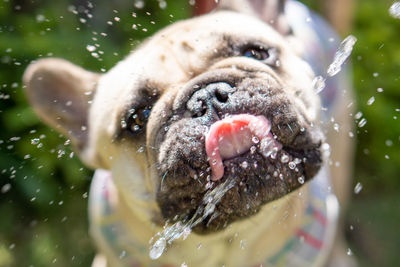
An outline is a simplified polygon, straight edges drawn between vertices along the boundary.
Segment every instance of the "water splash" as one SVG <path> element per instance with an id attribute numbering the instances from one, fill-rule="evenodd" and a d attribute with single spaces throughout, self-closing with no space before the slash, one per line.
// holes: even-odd
<path id="1" fill-rule="evenodd" d="M 328 68 L 327 72 L 328 76 L 332 77 L 333 76 L 337 74 L 341 69 L 341 67 L 346 60 L 350 55 L 357 40 L 357 38 L 351 35 L 350 35 L 344 39 L 340 45 L 338 50 L 335 54 L 333 62 L 332 62 Z"/>
<path id="2" fill-rule="evenodd" d="M 325 81 L 326 79 L 321 76 L 316 76 L 313 81 L 312 84 L 313 87 L 315 92 L 318 94 L 319 93 L 325 88 Z"/>
<path id="3" fill-rule="evenodd" d="M 341 67 L 346 60 L 350 55 L 352 51 L 353 47 L 357 40 L 354 36 L 351 35 L 349 36 L 343 40 L 339 47 L 337 52 L 335 54 L 333 62 L 328 66 L 327 73 L 328 77 L 332 77 L 341 71 Z M 312 82 L 312 84 L 314 91 L 318 94 L 323 91 L 326 85 L 326 78 L 322 76 L 316 76 Z"/>
<path id="4" fill-rule="evenodd" d="M 367 104 L 368 105 L 370 106 L 371 105 L 375 102 L 375 98 L 373 95 L 372 97 L 368 99 Z"/>
<path id="5" fill-rule="evenodd" d="M 363 185 L 359 182 L 358 182 L 355 187 L 354 189 L 354 193 L 357 194 L 359 194 L 363 187 Z"/>
<path id="6" fill-rule="evenodd" d="M 157 234 L 158 237 L 152 245 L 151 245 L 149 254 L 150 258 L 154 260 L 159 258 L 165 250 L 168 244 L 170 244 L 175 240 L 181 238 L 186 239 L 189 234 L 191 233 L 191 229 L 206 219 L 209 215 L 213 214 L 210 220 L 216 217 L 214 212 L 216 206 L 220 201 L 227 191 L 229 191 L 235 184 L 235 180 L 230 179 L 217 186 L 212 190 L 208 191 L 204 196 L 201 204 L 196 211 L 192 218 L 187 222 L 183 222 L 179 221 L 170 226 L 165 228 L 162 232 Z"/>
<path id="7" fill-rule="evenodd" d="M 365 118 L 363 118 L 359 121 L 358 126 L 358 127 L 362 128 L 363 127 L 366 125 L 367 121 Z"/>
<path id="8" fill-rule="evenodd" d="M 393 3 L 389 9 L 389 13 L 393 18 L 400 19 L 400 2 L 396 2 L 394 3 Z"/>

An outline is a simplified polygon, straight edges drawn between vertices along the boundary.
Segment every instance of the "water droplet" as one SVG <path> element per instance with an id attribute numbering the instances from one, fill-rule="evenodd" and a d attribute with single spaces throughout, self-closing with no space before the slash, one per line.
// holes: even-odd
<path id="1" fill-rule="evenodd" d="M 61 158 L 65 153 L 66 152 L 62 150 L 58 150 L 57 158 Z"/>
<path id="2" fill-rule="evenodd" d="M 383 88 L 377 88 L 377 92 L 380 93 L 384 91 Z"/>
<path id="3" fill-rule="evenodd" d="M 258 142 L 259 144 L 259 138 L 257 136 L 253 136 L 252 139 L 253 143 L 257 144 Z"/>
<path id="4" fill-rule="evenodd" d="M 389 14 L 394 18 L 399 19 L 400 17 L 400 2 L 394 2 L 389 9 Z"/>
<path id="5" fill-rule="evenodd" d="M 8 190 L 9 192 L 11 188 L 11 184 L 8 183 L 4 185 L 1 187 L 1 193 L 3 193 L 3 194 L 8 192 Z"/>
<path id="6" fill-rule="evenodd" d="M 87 45 L 86 48 L 89 52 L 94 52 L 96 50 L 96 46 L 92 45 Z"/>
<path id="7" fill-rule="evenodd" d="M 126 256 L 126 252 L 127 251 L 123 250 L 120 255 L 119 258 L 121 259 L 125 257 Z"/>
<path id="8" fill-rule="evenodd" d="M 314 89 L 314 90 L 317 94 L 321 92 L 324 89 L 326 85 L 325 84 L 325 78 L 324 78 L 321 76 L 317 76 L 317 78 L 316 76 L 312 82 L 312 86 Z"/>
<path id="9" fill-rule="evenodd" d="M 298 181 L 300 184 L 304 184 L 305 182 L 304 177 L 300 176 L 302 177 L 298 177 Z"/>
<path id="10" fill-rule="evenodd" d="M 159 258 L 161 256 L 165 249 L 166 245 L 166 240 L 162 237 L 158 239 L 150 249 L 150 253 L 149 254 L 150 258 L 154 260 Z"/>
<path id="11" fill-rule="evenodd" d="M 296 164 L 296 163 L 292 161 L 288 163 L 289 168 L 293 170 L 294 168 L 295 170 Z"/>
<path id="12" fill-rule="evenodd" d="M 362 128 L 363 127 L 366 125 L 367 121 L 365 118 L 363 118 L 359 121 L 358 126 L 358 127 Z"/>
<path id="13" fill-rule="evenodd" d="M 165 1 L 160 1 L 159 4 L 160 9 L 164 9 L 162 10 L 166 9 L 167 5 L 167 2 Z"/>
<path id="14" fill-rule="evenodd" d="M 140 9 L 141 9 L 145 6 L 145 2 L 142 0 L 135 0 L 134 3 L 134 7 Z"/>
<path id="15" fill-rule="evenodd" d="M 347 254 L 348 256 L 352 256 L 353 254 L 352 250 L 349 248 L 347 250 Z"/>
<path id="16" fill-rule="evenodd" d="M 241 240 L 240 243 L 240 247 L 241 249 L 245 249 L 246 245 L 246 240 Z"/>
<path id="17" fill-rule="evenodd" d="M 374 103 L 375 99 L 375 98 L 373 95 L 372 97 L 368 99 L 367 104 L 368 105 L 372 105 Z"/>
<path id="18" fill-rule="evenodd" d="M 358 182 L 355 187 L 354 190 L 354 192 L 355 194 L 359 194 L 363 187 L 361 183 L 359 182 Z"/>
<path id="19" fill-rule="evenodd" d="M 297 158 L 295 158 L 294 161 L 296 164 L 300 164 L 301 163 L 301 159 Z"/>
<path id="20" fill-rule="evenodd" d="M 339 132 L 339 125 L 336 123 L 334 123 L 333 128 L 336 132 Z"/>
<path id="21" fill-rule="evenodd" d="M 327 143 L 323 143 L 321 146 L 321 151 L 323 155 L 323 156 L 325 159 L 329 158 L 331 152 L 330 145 Z"/>
<path id="22" fill-rule="evenodd" d="M 391 147 L 393 145 L 393 141 L 389 139 L 385 141 L 385 145 L 389 147 Z"/>
<path id="23" fill-rule="evenodd" d="M 379 75 L 379 73 L 375 72 L 373 73 L 373 77 L 378 77 Z"/>
<path id="24" fill-rule="evenodd" d="M 45 21 L 46 19 L 44 15 L 40 14 L 39 13 L 36 17 L 36 21 L 40 23 Z"/>
<path id="25" fill-rule="evenodd" d="M 341 67 L 346 60 L 350 55 L 357 40 L 355 36 L 350 35 L 344 39 L 340 45 L 337 52 L 335 54 L 334 59 L 330 66 L 328 67 L 327 74 L 331 77 L 337 74 L 341 69 Z"/>
<path id="26" fill-rule="evenodd" d="M 35 138 L 31 140 L 31 144 L 34 145 L 35 145 L 39 144 L 40 140 L 39 138 Z"/>
<path id="27" fill-rule="evenodd" d="M 285 154 L 282 154 L 281 158 L 281 162 L 284 163 L 290 162 L 289 161 L 289 156 L 288 155 L 284 153 Z"/>
<path id="28" fill-rule="evenodd" d="M 354 117 L 356 120 L 360 119 L 362 116 L 363 115 L 362 112 L 357 112 Z"/>
<path id="29" fill-rule="evenodd" d="M 243 169 L 247 169 L 248 165 L 248 162 L 247 161 L 243 161 L 241 164 L 241 166 Z"/>

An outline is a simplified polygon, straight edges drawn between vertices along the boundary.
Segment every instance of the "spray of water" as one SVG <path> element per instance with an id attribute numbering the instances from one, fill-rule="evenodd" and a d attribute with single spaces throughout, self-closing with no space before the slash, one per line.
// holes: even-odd
<path id="1" fill-rule="evenodd" d="M 357 40 L 355 36 L 350 35 L 344 39 L 341 43 L 336 53 L 335 54 L 333 62 L 328 66 L 327 73 L 328 77 L 332 77 L 334 76 L 341 71 L 341 68 L 344 63 L 349 56 L 350 56 L 354 46 Z M 325 87 L 325 83 L 326 79 L 322 76 L 318 76 L 314 78 L 313 83 L 313 87 L 314 89 L 317 94 L 321 92 Z"/>
<path id="2" fill-rule="evenodd" d="M 337 74 L 341 69 L 341 67 L 346 60 L 350 55 L 357 40 L 355 36 L 350 35 L 344 39 L 340 45 L 338 50 L 335 54 L 333 62 L 332 62 L 328 68 L 327 72 L 328 76 L 332 77 L 333 76 Z"/>
<path id="3" fill-rule="evenodd" d="M 210 221 L 215 217 L 214 214 L 215 208 L 227 191 L 229 191 L 234 185 L 236 181 L 230 179 L 219 185 L 212 190 L 208 191 L 204 196 L 201 204 L 196 211 L 192 218 L 187 222 L 183 222 L 179 221 L 170 226 L 166 227 L 163 231 L 152 238 L 149 255 L 152 260 L 158 259 L 162 255 L 166 248 L 168 244 L 170 244 L 175 240 L 181 238 L 186 239 L 189 234 L 191 233 L 191 229 L 203 221 L 209 216 L 212 215 Z"/>

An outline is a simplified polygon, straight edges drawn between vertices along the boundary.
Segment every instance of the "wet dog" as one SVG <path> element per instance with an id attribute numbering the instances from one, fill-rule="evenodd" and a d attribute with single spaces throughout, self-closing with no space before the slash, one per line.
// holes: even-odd
<path id="1" fill-rule="evenodd" d="M 217 12 L 173 24 L 147 40 L 130 55 L 104 75 L 89 72 L 61 59 L 42 59 L 31 65 L 25 74 L 26 93 L 37 114 L 47 123 L 70 138 L 82 161 L 89 167 L 98 169 L 92 185 L 90 200 L 91 231 L 99 250 L 110 266 L 179 266 L 184 263 L 190 266 L 254 266 L 258 264 L 290 266 L 322 264 L 326 262 L 333 244 L 337 215 L 337 203 L 330 186 L 326 158 L 326 131 L 321 123 L 321 101 L 313 86 L 315 75 L 308 63 L 301 58 L 302 47 L 296 39 L 283 12 L 283 1 L 266 0 L 262 1 L 224 1 Z M 346 152 L 334 152 L 334 157 L 341 157 Z M 105 264 L 99 256 L 94 264 Z"/>

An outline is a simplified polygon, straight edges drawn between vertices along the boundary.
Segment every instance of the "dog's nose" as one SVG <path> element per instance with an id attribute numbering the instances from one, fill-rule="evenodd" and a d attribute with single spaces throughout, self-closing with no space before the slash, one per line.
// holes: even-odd
<path id="1" fill-rule="evenodd" d="M 210 113 L 214 111 L 220 111 L 229 104 L 230 96 L 236 89 L 227 83 L 223 82 L 218 82 L 209 84 L 195 92 L 192 96 L 187 103 L 187 107 L 189 111 L 191 111 L 194 117 L 200 117 Z"/>

